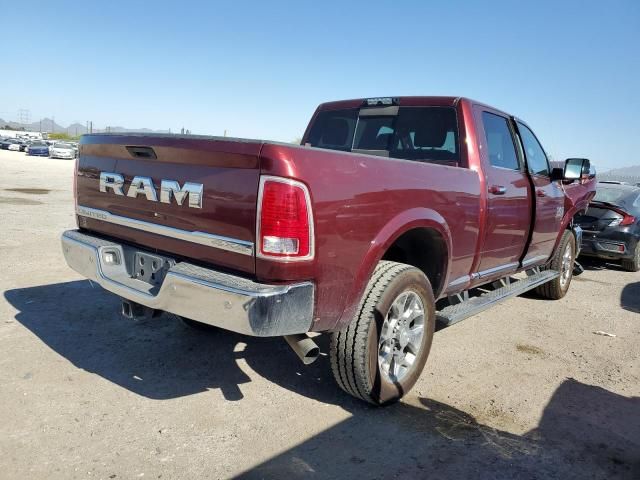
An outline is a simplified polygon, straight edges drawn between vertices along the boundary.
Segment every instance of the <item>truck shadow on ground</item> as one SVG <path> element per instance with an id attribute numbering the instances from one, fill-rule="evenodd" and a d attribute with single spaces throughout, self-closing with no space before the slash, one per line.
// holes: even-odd
<path id="1" fill-rule="evenodd" d="M 640 282 L 636 282 L 627 284 L 623 289 L 621 295 L 620 304 L 623 309 L 637 313 L 640 313 Z"/>
<path id="2" fill-rule="evenodd" d="M 352 410 L 352 417 L 238 476 L 246 479 L 361 478 L 499 479 L 559 478 L 563 479 L 606 478 L 638 479 L 640 474 L 640 425 L 632 421 L 640 412 L 640 398 L 625 398 L 598 387 L 583 384 L 568 378 L 555 392 L 545 409 L 538 427 L 522 435 L 515 435 L 483 424 L 467 413 L 432 400 L 410 396 L 406 401 L 382 410 L 362 407 Z"/>
<path id="3" fill-rule="evenodd" d="M 175 319 L 164 317 L 137 323 L 118 317 L 119 300 L 86 280 L 6 291 L 4 296 L 18 311 L 16 319 L 47 345 L 79 368 L 95 373 L 119 386 L 151 399 L 170 399 L 218 388 L 227 400 L 240 401 L 243 397 L 242 386 L 251 380 L 237 365 L 241 358 L 259 375 L 292 392 L 325 403 L 338 405 L 350 413 L 351 417 L 242 474 L 246 478 L 611 478 L 640 478 L 640 399 L 620 396 L 601 388 L 582 384 L 572 379 L 565 380 L 549 401 L 538 427 L 522 435 L 516 435 L 490 427 L 464 412 L 445 404 L 410 394 L 405 401 L 384 409 L 370 407 L 342 393 L 333 382 L 326 355 L 310 366 L 303 367 L 283 340 L 250 338 L 222 331 L 193 331 Z M 500 414 L 487 408 L 486 424 L 500 422 Z M 321 349 L 327 352 L 326 337 L 321 337 Z"/>

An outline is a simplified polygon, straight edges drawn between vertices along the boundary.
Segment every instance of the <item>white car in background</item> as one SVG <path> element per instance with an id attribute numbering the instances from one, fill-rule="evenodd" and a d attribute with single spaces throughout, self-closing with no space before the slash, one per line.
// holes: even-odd
<path id="1" fill-rule="evenodd" d="M 20 139 L 16 139 L 8 146 L 8 150 L 15 151 L 19 151 L 24 150 L 26 143 Z"/>
<path id="2" fill-rule="evenodd" d="M 79 151 L 79 144 L 76 142 L 68 142 L 74 150 L 75 151 L 75 155 L 77 156 Z"/>
<path id="3" fill-rule="evenodd" d="M 49 152 L 49 157 L 52 158 L 70 159 L 74 159 L 76 155 L 76 151 L 70 143 L 64 142 L 56 142 L 50 147 Z"/>

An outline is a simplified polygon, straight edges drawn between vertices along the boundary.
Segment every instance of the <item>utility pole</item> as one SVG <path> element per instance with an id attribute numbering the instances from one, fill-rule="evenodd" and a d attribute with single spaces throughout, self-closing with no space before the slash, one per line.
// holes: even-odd
<path id="1" fill-rule="evenodd" d="M 22 125 L 24 126 L 30 123 L 30 111 L 27 109 L 19 109 L 18 114 L 18 122 Z"/>

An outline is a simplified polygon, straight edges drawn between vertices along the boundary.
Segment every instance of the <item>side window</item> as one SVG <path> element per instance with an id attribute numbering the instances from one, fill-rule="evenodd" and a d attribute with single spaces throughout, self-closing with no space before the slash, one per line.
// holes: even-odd
<path id="1" fill-rule="evenodd" d="M 516 152 L 512 134 L 506 118 L 487 112 L 483 112 L 482 115 L 489 158 L 492 166 L 516 170 L 520 170 L 520 167 Z"/>
<path id="2" fill-rule="evenodd" d="M 532 174 L 549 176 L 550 170 L 546 155 L 543 149 L 533 133 L 529 128 L 519 122 L 518 123 L 518 129 L 522 140 L 529 171 Z"/>

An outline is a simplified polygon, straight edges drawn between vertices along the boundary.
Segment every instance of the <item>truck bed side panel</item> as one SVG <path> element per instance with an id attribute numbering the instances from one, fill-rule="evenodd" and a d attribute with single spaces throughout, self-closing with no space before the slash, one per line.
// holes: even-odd
<path id="1" fill-rule="evenodd" d="M 477 243 L 480 208 L 480 182 L 478 173 L 469 169 L 310 148 L 265 144 L 262 153 L 262 173 L 302 179 L 310 188 L 314 210 L 317 245 L 315 261 L 311 265 L 295 264 L 281 264 L 258 259 L 256 271 L 258 278 L 287 280 L 314 279 L 317 285 L 315 330 L 333 329 L 339 318 L 359 300 L 359 294 L 371 272 L 360 267 L 368 265 L 364 260 L 372 248 L 382 248 L 377 237 L 397 217 L 410 210 L 430 210 L 442 217 L 452 239 L 447 282 L 467 276 L 472 268 Z M 380 256 L 385 252 L 376 251 Z"/>

